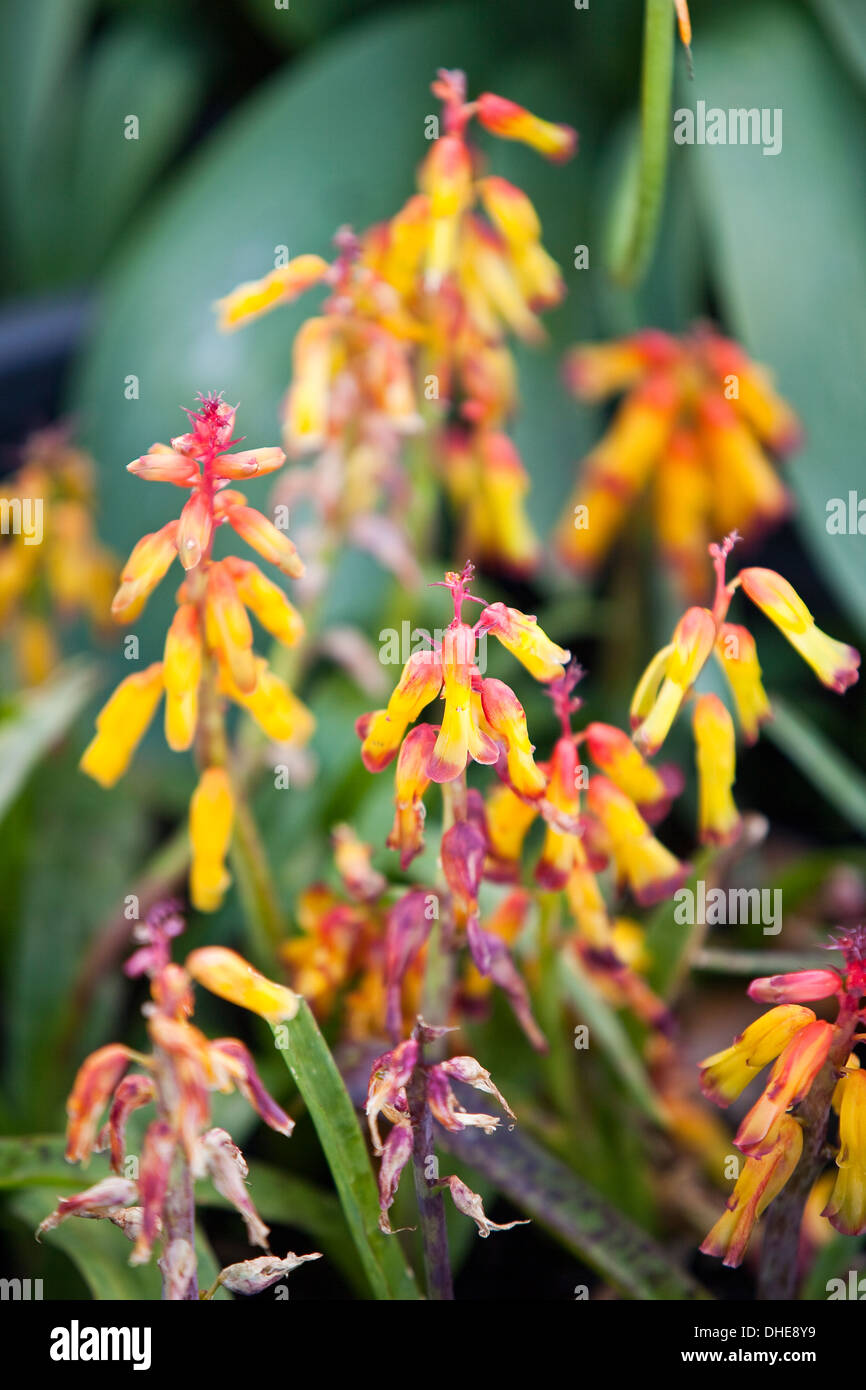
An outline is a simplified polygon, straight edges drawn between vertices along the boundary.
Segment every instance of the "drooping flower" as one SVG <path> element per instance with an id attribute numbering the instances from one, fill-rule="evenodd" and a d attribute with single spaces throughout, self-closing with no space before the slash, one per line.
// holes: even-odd
<path id="1" fill-rule="evenodd" d="M 580 399 L 596 402 L 616 393 L 627 393 L 607 432 L 584 461 L 581 476 L 556 537 L 563 561 L 581 572 L 591 572 L 603 561 L 632 509 L 652 479 L 654 518 L 662 553 L 686 596 L 696 600 L 704 596 L 706 581 L 703 559 L 711 535 L 741 529 L 753 537 L 763 528 L 777 523 L 789 510 L 789 495 L 764 451 L 784 456 L 798 445 L 801 429 L 792 411 L 776 393 L 765 371 L 751 362 L 739 346 L 703 325 L 679 338 L 651 329 L 616 342 L 574 348 L 566 362 L 567 381 Z"/>
<path id="2" fill-rule="evenodd" d="M 488 605 L 468 592 L 474 568 L 469 562 L 460 574 L 448 572 L 442 584 L 453 594 L 454 618 L 433 650 L 416 652 L 406 664 L 386 708 L 361 716 L 356 727 L 362 742 L 362 758 L 369 771 L 382 771 L 398 753 L 408 728 L 441 692 L 445 710 L 431 749 L 429 735 L 419 736 L 398 775 L 401 780 L 411 772 L 413 786 L 424 778 L 439 783 L 452 781 L 463 773 L 469 760 L 493 765 L 503 753 L 519 785 L 529 795 L 540 796 L 544 784 L 534 765 L 523 710 L 513 692 L 500 681 L 484 681 L 476 664 L 476 646 L 479 636 L 489 631 L 539 679 L 548 683 L 561 675 L 570 654 L 550 640 L 533 618 L 501 604 Z M 474 626 L 462 621 L 462 607 L 467 600 L 482 604 L 482 611 Z M 405 800 L 405 787 L 398 788 L 398 803 Z"/>
<path id="3" fill-rule="evenodd" d="M 63 1198 L 39 1229 L 48 1231 L 70 1216 L 106 1217 L 119 1225 L 134 1243 L 130 1263 L 147 1263 L 158 1245 L 166 1299 L 196 1298 L 196 1257 L 188 1242 L 193 1214 L 187 1186 L 196 1179 L 207 1177 L 243 1217 L 251 1243 L 268 1248 L 268 1229 L 254 1208 L 245 1183 L 248 1172 L 243 1156 L 224 1129 L 211 1127 L 210 1094 L 238 1090 L 269 1127 L 288 1137 L 294 1123 L 265 1090 L 248 1049 L 237 1038 L 210 1040 L 189 1020 L 193 1007 L 193 980 L 271 1020 L 291 1018 L 298 1002 L 290 990 L 261 976 L 235 953 L 215 947 L 193 952 L 183 968 L 170 961 L 170 942 L 184 927 L 174 903 L 160 904 L 134 932 L 140 946 L 127 963 L 126 974 L 149 978 L 150 999 L 143 1009 L 152 1050 L 147 1056 L 116 1044 L 101 1048 L 84 1061 L 76 1077 L 68 1104 L 67 1159 L 85 1164 L 94 1152 L 108 1151 L 112 1175 L 74 1198 Z M 156 1113 L 145 1131 L 137 1178 L 127 1177 L 126 1126 L 132 1111 L 153 1105 Z"/>
<path id="4" fill-rule="evenodd" d="M 304 569 L 290 538 L 228 485 L 233 481 L 273 472 L 285 459 L 278 447 L 232 452 L 235 411 L 218 396 L 201 397 L 199 411 L 188 411 L 191 429 L 167 445 L 157 444 L 128 468 L 144 480 L 168 482 L 191 491 L 179 517 L 137 543 L 122 573 L 111 611 L 117 622 L 133 622 L 177 558 L 186 573 L 177 595 L 178 607 L 167 634 L 163 659 L 123 680 L 96 719 L 96 735 L 81 758 L 81 769 L 108 788 L 124 774 L 165 692 L 165 735 L 171 749 L 186 750 L 197 740 L 201 777 L 190 806 L 191 902 L 202 912 L 219 908 L 231 878 L 224 865 L 232 834 L 234 795 L 220 730 L 223 695 L 247 709 L 268 736 L 283 743 L 303 743 L 312 734 L 312 716 L 262 658 L 256 657 L 248 609 L 268 632 L 289 647 L 303 635 L 303 621 L 283 592 L 250 561 L 235 556 L 216 561 L 211 553 L 216 529 L 226 526 L 286 575 L 297 578 Z"/>
<path id="5" fill-rule="evenodd" d="M 736 531 L 709 548 L 716 577 L 716 590 L 712 607 L 690 607 L 678 623 L 671 640 L 651 660 L 635 687 L 630 710 L 634 742 L 641 753 L 650 757 L 659 750 L 707 663 L 713 655 L 727 678 L 735 711 L 747 743 L 753 743 L 772 710 L 763 686 L 755 641 L 746 628 L 728 621 L 729 608 L 739 587 L 773 621 L 827 687 L 841 694 L 858 680 L 860 657 L 858 650 L 823 633 L 791 585 L 774 571 L 747 567 L 728 583 L 725 575 L 727 559 L 740 537 Z M 702 694 L 695 698 L 693 725 L 699 777 L 699 821 L 702 841 L 727 844 L 738 836 L 741 822 L 731 792 L 735 776 L 735 729 L 724 703 L 716 695 Z"/>
<path id="6" fill-rule="evenodd" d="M 805 1141 L 797 1110 L 809 1097 L 809 1164 L 813 1163 L 826 1142 L 831 1106 L 840 1114 L 836 1180 L 823 1214 L 844 1234 L 862 1234 L 866 1229 L 866 1087 L 856 1054 L 849 1051 L 863 1021 L 862 999 L 866 985 L 866 929 L 859 927 L 836 938 L 829 947 L 842 953 L 843 963 L 839 969 L 816 969 L 754 980 L 748 990 L 753 999 L 776 1003 L 726 1049 L 701 1063 L 701 1086 L 707 1096 L 723 1107 L 731 1103 L 769 1063 L 774 1063 L 763 1091 L 740 1124 L 734 1142 L 747 1159 L 725 1211 L 700 1248 L 706 1253 L 720 1256 L 728 1266 L 739 1265 L 758 1217 L 785 1185 L 801 1159 Z M 804 1003 L 836 996 L 839 1010 L 833 1023 L 819 1019 Z"/>
<path id="7" fill-rule="evenodd" d="M 440 1063 L 424 1063 L 422 1046 L 448 1029 L 430 1029 L 419 1019 L 411 1037 L 374 1061 L 368 1088 L 366 1111 L 374 1151 L 379 1157 L 380 1228 L 389 1235 L 392 1231 L 388 1215 L 398 1189 L 401 1174 L 412 1155 L 416 1120 L 409 1098 L 409 1087 L 419 1087 L 422 1106 L 428 1107 L 434 1119 L 448 1131 L 459 1132 L 468 1128 L 479 1128 L 486 1134 L 493 1134 L 500 1124 L 500 1116 L 467 1112 L 455 1094 L 451 1083 L 455 1080 L 493 1096 L 511 1120 L 515 1116 L 488 1073 L 472 1056 L 457 1056 Z M 448 1187 L 457 1209 L 473 1218 L 483 1238 L 495 1230 L 506 1230 L 524 1222 L 516 1221 L 497 1226 L 486 1217 L 481 1199 L 456 1176 L 442 1177 L 428 1177 L 429 1188 Z M 379 1128 L 380 1115 L 389 1120 L 393 1127 L 383 1143 Z"/>

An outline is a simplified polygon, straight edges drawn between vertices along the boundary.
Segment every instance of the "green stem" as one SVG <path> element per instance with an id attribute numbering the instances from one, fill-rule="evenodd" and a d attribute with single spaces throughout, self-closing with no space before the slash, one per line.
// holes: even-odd
<path id="1" fill-rule="evenodd" d="M 331 1053 L 306 1002 L 302 1001 L 295 1019 L 273 1027 L 275 1041 L 307 1107 L 332 1174 L 346 1220 L 374 1297 L 378 1300 L 413 1300 L 420 1297 L 412 1272 L 407 1266 L 397 1237 L 380 1231 L 378 1194 L 364 1139 L 351 1101 Z"/>
<path id="2" fill-rule="evenodd" d="M 235 817 L 231 853 L 232 862 L 236 872 L 244 915 L 250 929 L 255 950 L 261 964 L 268 969 L 273 969 L 278 958 L 279 947 L 287 939 L 288 929 L 255 821 L 243 793 L 235 789 Z"/>
<path id="3" fill-rule="evenodd" d="M 674 12 L 671 0 L 646 0 L 641 91 L 641 127 L 637 184 L 631 203 L 629 234 L 621 239 L 622 251 L 612 258 L 611 273 L 623 287 L 632 287 L 642 279 L 654 250 L 664 195 L 669 144 L 671 139 L 671 98 L 674 56 Z"/>

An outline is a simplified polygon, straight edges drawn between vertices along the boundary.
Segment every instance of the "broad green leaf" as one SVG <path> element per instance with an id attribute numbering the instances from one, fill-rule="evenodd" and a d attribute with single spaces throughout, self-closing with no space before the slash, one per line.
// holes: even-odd
<path id="1" fill-rule="evenodd" d="M 866 83 L 866 11 L 861 0 L 812 0 L 813 7 L 826 26 L 828 32 L 835 41 L 839 55 L 861 81 Z"/>
<path id="2" fill-rule="evenodd" d="M 591 1043 L 600 1047 L 634 1102 L 646 1115 L 657 1123 L 664 1123 L 653 1089 L 640 1058 L 619 1016 L 601 996 L 581 965 L 572 953 L 563 953 L 560 963 L 560 977 L 563 990 L 589 1029 Z"/>
<path id="3" fill-rule="evenodd" d="M 80 661 L 67 663 L 44 684 L 19 696 L 9 712 L 0 719 L 0 820 L 18 794 L 37 761 L 46 754 L 73 722 L 94 690 L 96 682 L 95 670 L 89 665 Z"/>
<path id="4" fill-rule="evenodd" d="M 89 56 L 81 94 L 80 125 L 76 134 L 71 200 L 88 266 L 99 266 L 130 212 L 178 144 L 199 103 L 203 88 L 204 51 L 191 34 L 133 19 L 108 26 Z M 135 138 L 127 138 L 126 121 L 133 115 L 139 124 Z"/>
<path id="5" fill-rule="evenodd" d="M 380 1232 L 378 1195 L 366 1146 L 352 1102 L 331 1054 L 308 1005 L 302 1000 L 296 1018 L 275 1028 L 275 1040 L 308 1109 L 331 1172 L 353 1240 L 374 1296 L 378 1299 L 412 1300 L 420 1296 L 411 1271 L 407 1266 L 398 1241 Z"/>
<path id="6" fill-rule="evenodd" d="M 766 724 L 766 734 L 785 754 L 812 784 L 849 823 L 862 834 L 866 834 L 866 776 L 832 745 L 821 732 L 797 710 L 786 702 L 774 696 L 773 701 L 774 718 Z"/>
<path id="7" fill-rule="evenodd" d="M 677 101 L 694 109 L 696 98 L 724 110 L 757 107 L 782 111 L 782 150 L 767 157 L 758 145 L 676 147 L 673 163 L 687 160 L 695 177 L 706 232 L 713 248 L 719 301 L 730 327 L 753 356 L 775 372 L 779 387 L 802 417 L 807 442 L 790 464 L 790 475 L 799 503 L 795 520 L 814 558 L 857 625 L 862 628 L 866 594 L 863 536 L 828 534 L 827 503 L 862 486 L 862 449 L 866 428 L 866 315 L 866 211 L 859 154 L 866 136 L 866 112 L 859 92 L 841 69 L 824 36 L 806 10 L 774 0 L 759 0 L 734 10 L 721 6 L 700 28 L 700 89 L 681 90 Z"/>
<path id="8" fill-rule="evenodd" d="M 79 1170 L 64 1160 L 65 1140 L 62 1135 L 47 1134 L 42 1135 L 4 1136 L 0 1139 L 0 1189 L 10 1189 L 46 1186 L 53 1189 L 76 1185 Z M 103 1173 L 97 1171 L 97 1180 Z"/>
<path id="9" fill-rule="evenodd" d="M 448 1151 L 474 1166 L 510 1201 L 625 1296 L 643 1300 L 681 1300 L 702 1299 L 710 1296 L 643 1230 L 626 1218 L 563 1164 L 518 1130 L 488 1136 L 468 1131 L 457 1134 L 439 1132 L 437 1137 Z"/>

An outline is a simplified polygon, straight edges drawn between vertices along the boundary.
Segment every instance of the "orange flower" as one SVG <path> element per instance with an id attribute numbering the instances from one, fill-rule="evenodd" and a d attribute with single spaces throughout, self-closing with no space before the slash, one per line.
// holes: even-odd
<path id="1" fill-rule="evenodd" d="M 775 392 L 766 374 L 735 344 L 703 325 L 678 338 L 651 329 L 613 343 L 579 346 L 568 355 L 566 377 L 578 398 L 595 401 L 622 390 L 628 393 L 607 433 L 584 461 L 576 490 L 558 533 L 559 554 L 569 566 L 583 572 L 593 571 L 604 559 L 650 478 L 653 490 L 653 509 L 663 555 L 688 598 L 701 598 L 705 581 L 699 558 L 709 536 L 739 528 L 753 535 L 765 526 L 777 523 L 789 509 L 789 496 L 764 450 L 783 456 L 798 445 L 800 432 L 795 415 Z M 686 6 L 678 1 L 683 42 L 689 43 Z"/>
<path id="2" fill-rule="evenodd" d="M 200 397 L 200 410 L 188 412 L 191 431 L 172 440 L 170 446 L 158 444 L 128 467 L 135 476 L 191 490 L 180 517 L 144 538 L 132 550 L 111 609 L 116 621 L 132 622 L 177 556 L 186 573 L 177 595 L 178 608 L 165 640 L 164 660 L 123 680 L 97 718 L 97 734 L 81 758 L 80 768 L 108 788 L 124 773 L 165 689 L 165 736 L 172 750 L 188 749 L 199 736 L 202 777 L 191 804 L 192 900 L 202 912 L 218 908 L 230 879 L 224 868 L 232 827 L 232 798 L 222 745 L 220 696 L 225 694 L 249 710 L 268 735 L 279 741 L 301 742 L 312 733 L 312 716 L 255 652 L 248 608 L 265 629 L 289 646 L 303 635 L 303 622 L 280 588 L 265 577 L 254 563 L 232 556 L 218 562 L 211 556 L 215 531 L 226 524 L 286 573 L 298 577 L 304 569 L 289 538 L 227 486 L 231 480 L 271 472 L 285 461 L 282 449 L 270 448 L 230 453 L 236 411 L 218 396 Z"/>

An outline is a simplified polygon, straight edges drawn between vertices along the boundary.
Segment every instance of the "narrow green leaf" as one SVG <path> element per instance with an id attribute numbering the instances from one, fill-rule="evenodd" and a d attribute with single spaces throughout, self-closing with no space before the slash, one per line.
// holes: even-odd
<path id="1" fill-rule="evenodd" d="M 705 928 L 697 924 L 692 927 L 675 922 L 676 901 L 672 898 L 660 903 L 647 924 L 646 945 L 652 962 L 649 971 L 649 983 L 662 997 L 668 999 L 674 994 L 689 968 L 690 962 L 702 943 Z M 713 851 L 705 850 L 695 857 L 694 870 L 684 887 L 694 893 L 698 880 L 706 878 L 713 856 Z"/>
<path id="2" fill-rule="evenodd" d="M 0 722 L 0 819 L 21 789 L 31 769 L 71 724 L 95 688 L 95 672 L 92 666 L 81 662 L 70 662 L 62 667 L 43 685 L 22 695 L 11 713 Z"/>
<path id="3" fill-rule="evenodd" d="M 774 718 L 765 725 L 766 734 L 826 798 L 830 804 L 862 834 L 866 834 L 866 776 L 845 757 L 799 712 L 778 697 L 773 697 Z"/>
<path id="4" fill-rule="evenodd" d="M 302 1001 L 295 1019 L 275 1027 L 275 1040 L 310 1113 L 332 1174 L 352 1237 L 375 1298 L 409 1300 L 420 1297 L 413 1275 L 406 1264 L 397 1237 L 384 1235 L 379 1228 L 379 1207 L 376 1185 L 363 1136 L 351 1101 L 335 1063 L 308 1005 Z"/>
<path id="5" fill-rule="evenodd" d="M 560 958 L 560 977 L 563 988 L 584 1022 L 588 1025 L 593 1041 L 598 1043 L 625 1086 L 627 1092 L 642 1111 L 656 1123 L 663 1124 L 663 1118 L 642 1062 L 619 1016 L 601 996 L 580 964 L 570 952 Z"/>
<path id="6" fill-rule="evenodd" d="M 640 1301 L 708 1299 L 709 1294 L 671 1259 L 649 1235 L 615 1209 L 557 1159 L 519 1131 L 488 1136 L 468 1132 L 438 1134 L 443 1147 L 478 1170 L 516 1206 L 539 1224 L 621 1293 Z"/>
<path id="7" fill-rule="evenodd" d="M 65 1141 L 62 1135 L 44 1135 L 5 1136 L 0 1139 L 0 1189 L 12 1189 L 37 1186 L 56 1188 L 75 1184 L 77 1171 L 64 1160 Z"/>
<path id="8" fill-rule="evenodd" d="M 828 967 L 828 956 L 820 952 L 773 952 L 703 949 L 696 952 L 692 962 L 693 969 L 705 972 L 747 976 L 751 978 Z"/>

